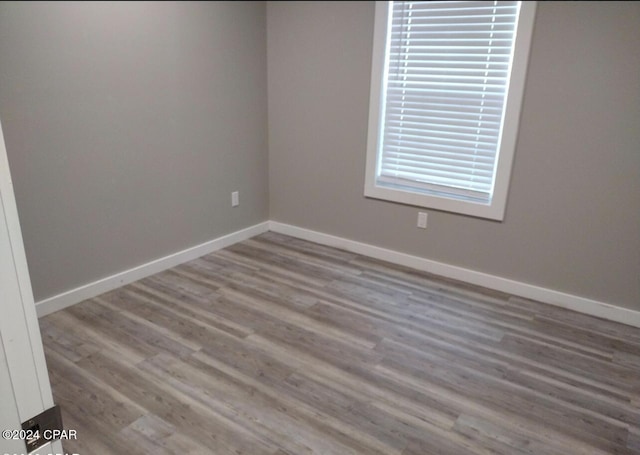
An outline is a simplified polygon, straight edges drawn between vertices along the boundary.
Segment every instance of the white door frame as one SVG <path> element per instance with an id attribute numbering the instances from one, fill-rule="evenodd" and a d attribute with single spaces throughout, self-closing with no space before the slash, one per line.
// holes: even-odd
<path id="1" fill-rule="evenodd" d="M 0 408 L 0 422 L 7 425 L 16 425 L 16 410 L 18 427 L 0 429 L 20 429 L 20 423 L 32 418 L 54 405 L 28 270 L 11 177 L 2 128 L 0 123 L 0 346 L 2 350 L 0 357 L 0 397 L 3 404 Z M 62 447 L 59 440 L 40 448 L 37 452 L 50 453 L 62 453 Z M 4 446 L 12 447 L 14 443 L 0 438 L 0 447 L 5 453 Z M 21 451 L 16 453 L 25 453 L 24 442 Z"/>
<path id="2" fill-rule="evenodd" d="M 0 410 L 0 430 L 20 428 L 20 420 L 12 386 L 3 343 L 0 335 L 0 396 L 2 400 L 2 407 Z M 23 453 L 26 449 L 24 442 L 10 439 L 4 439 L 4 435 L 0 441 L 0 451 L 4 453 Z"/>

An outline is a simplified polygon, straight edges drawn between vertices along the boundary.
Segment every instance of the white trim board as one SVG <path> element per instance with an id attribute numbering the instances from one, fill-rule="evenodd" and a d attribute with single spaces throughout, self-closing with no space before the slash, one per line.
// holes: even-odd
<path id="1" fill-rule="evenodd" d="M 181 251 L 79 287 L 36 303 L 37 315 L 41 317 L 122 286 L 226 247 L 268 231 L 272 231 L 325 245 L 339 248 L 367 256 L 416 269 L 542 302 L 612 321 L 640 328 L 640 312 L 566 293 L 431 260 L 295 226 L 273 221 L 267 221 Z"/>
<path id="2" fill-rule="evenodd" d="M 79 287 L 46 299 L 36 303 L 37 315 L 41 317 L 125 285 L 168 269 L 250 238 L 268 231 L 269 222 L 267 221 L 255 225 L 169 255 Z"/>
<path id="3" fill-rule="evenodd" d="M 356 253 L 449 278 L 500 291 L 564 308 L 608 320 L 640 328 L 640 312 L 598 301 L 493 275 L 488 274 L 379 247 L 291 225 L 270 221 L 268 230 Z"/>

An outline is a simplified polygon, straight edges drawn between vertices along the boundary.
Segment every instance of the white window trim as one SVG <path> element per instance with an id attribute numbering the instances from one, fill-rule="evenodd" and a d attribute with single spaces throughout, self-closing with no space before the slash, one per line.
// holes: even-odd
<path id="1" fill-rule="evenodd" d="M 425 194 L 415 191 L 378 186 L 376 180 L 379 151 L 379 145 L 382 139 L 380 128 L 382 121 L 381 99 L 383 95 L 386 43 L 389 14 L 389 2 L 379 0 L 376 4 L 373 49 L 366 166 L 365 187 L 364 193 L 366 197 L 396 202 L 409 205 L 457 213 L 500 221 L 504 219 L 510 177 L 515 151 L 531 43 L 536 6 L 536 2 L 523 1 L 521 6 L 514 46 L 514 53 L 501 140 L 497 158 L 495 183 L 491 202 L 487 203 L 467 201 Z"/>

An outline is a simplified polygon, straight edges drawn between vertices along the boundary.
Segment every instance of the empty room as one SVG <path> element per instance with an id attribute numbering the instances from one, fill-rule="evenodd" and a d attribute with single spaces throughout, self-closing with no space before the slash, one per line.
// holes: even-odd
<path id="1" fill-rule="evenodd" d="M 640 3 L 471 1 L 341 2 L 26 2 L 0 2 L 0 454 L 431 455 L 571 455 L 640 454 Z"/>

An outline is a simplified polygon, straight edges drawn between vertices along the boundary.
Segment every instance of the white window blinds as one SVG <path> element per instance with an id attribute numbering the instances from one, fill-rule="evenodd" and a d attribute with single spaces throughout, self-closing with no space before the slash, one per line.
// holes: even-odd
<path id="1" fill-rule="evenodd" d="M 376 184 L 490 203 L 499 146 L 520 2 L 502 1 L 489 2 L 407 1 L 390 3 L 390 9 L 382 105 L 382 138 L 376 175 Z"/>

